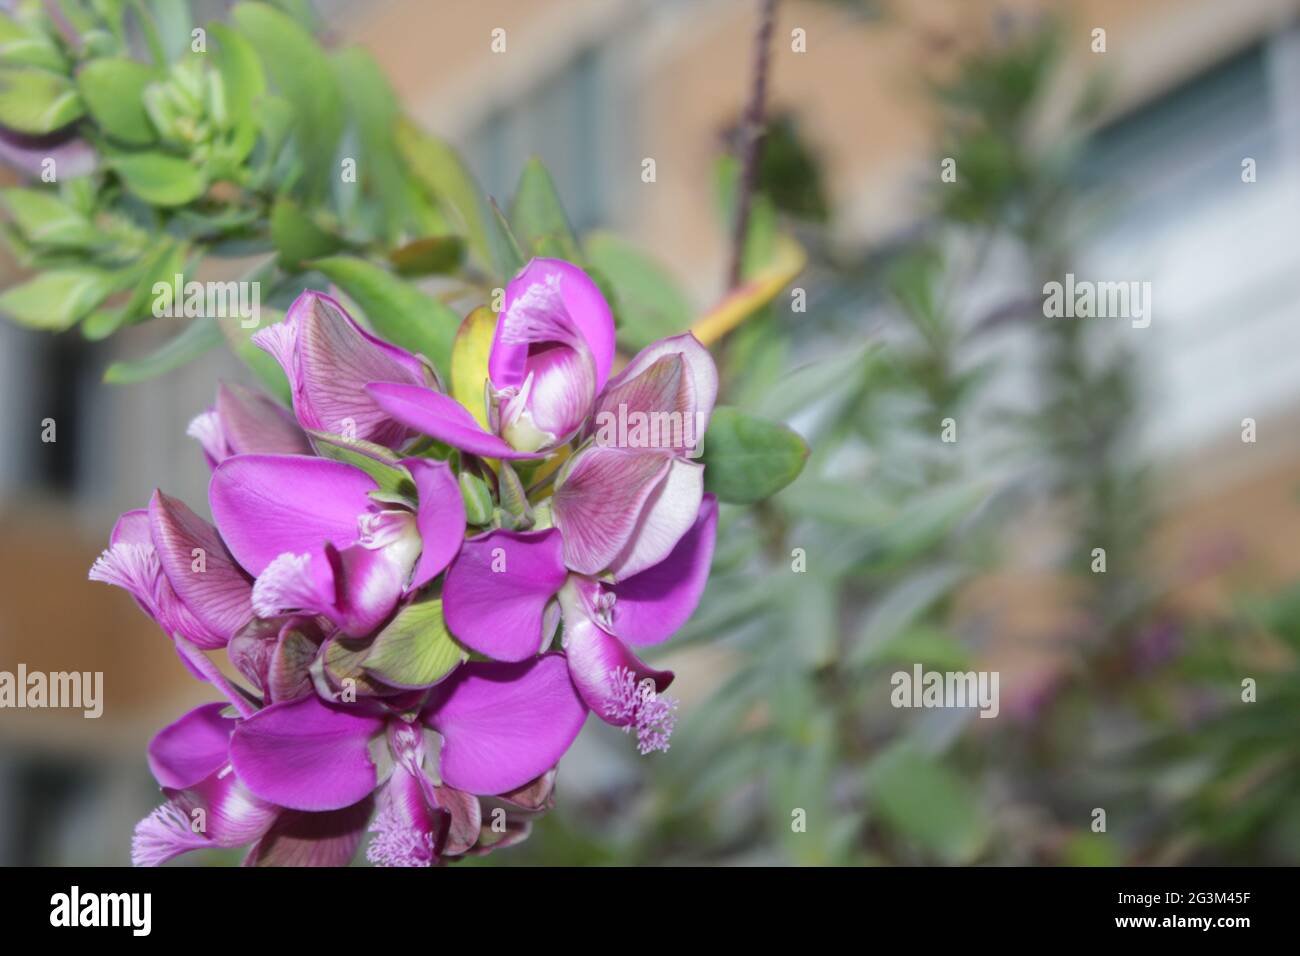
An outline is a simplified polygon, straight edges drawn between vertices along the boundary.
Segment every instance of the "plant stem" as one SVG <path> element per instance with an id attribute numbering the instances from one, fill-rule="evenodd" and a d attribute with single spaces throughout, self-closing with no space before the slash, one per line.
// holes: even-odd
<path id="1" fill-rule="evenodd" d="M 739 286 L 742 276 L 744 251 L 754 191 L 756 186 L 765 130 L 765 111 L 769 69 L 771 40 L 774 28 L 776 0 L 759 0 L 759 26 L 755 40 L 752 77 L 749 101 L 740 128 L 740 146 L 742 167 L 736 202 L 731 257 L 726 288 L 730 290 Z"/>

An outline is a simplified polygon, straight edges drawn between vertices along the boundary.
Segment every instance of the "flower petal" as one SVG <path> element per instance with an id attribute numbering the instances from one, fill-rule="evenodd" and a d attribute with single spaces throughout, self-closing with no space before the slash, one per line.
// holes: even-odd
<path id="1" fill-rule="evenodd" d="M 595 378 L 593 395 L 603 388 L 612 366 L 615 347 L 615 330 L 611 310 L 595 282 L 579 267 L 559 259 L 533 258 L 507 285 L 489 359 L 489 377 L 497 387 L 522 385 L 527 374 L 527 361 L 531 345 L 543 341 L 515 326 L 521 323 L 512 321 L 531 298 L 538 298 L 539 291 L 554 287 L 558 293 L 557 300 L 549 304 L 549 324 L 568 326 L 584 340 L 594 364 Z"/>
<path id="2" fill-rule="evenodd" d="M 375 481 L 363 472 L 345 463 L 302 456 L 240 455 L 227 459 L 214 471 L 209 489 L 210 506 L 219 532 L 239 564 L 256 577 L 280 554 L 311 552 L 327 542 L 341 549 L 353 543 L 358 538 L 358 517 L 369 510 L 371 503 L 368 493 L 378 487 Z"/>
<path id="3" fill-rule="evenodd" d="M 472 794 L 447 786 L 433 788 L 437 802 L 450 816 L 449 824 L 441 853 L 450 856 L 462 855 L 472 848 L 479 838 L 482 824 L 481 807 L 479 799 Z"/>
<path id="4" fill-rule="evenodd" d="M 378 812 L 369 829 L 373 835 L 366 854 L 368 862 L 381 866 L 426 867 L 437 861 L 439 845 L 443 843 L 450 820 L 449 815 L 436 804 L 432 786 L 421 771 L 408 768 L 399 762 L 378 799 Z"/>
<path id="5" fill-rule="evenodd" d="M 668 473 L 672 458 L 659 452 L 592 447 L 573 456 L 552 498 L 555 524 L 563 534 L 565 562 L 570 569 L 585 574 L 602 573 L 624 550 L 637 527 L 644 507 Z"/>
<path id="6" fill-rule="evenodd" d="M 277 358 L 290 381 L 296 418 L 304 428 L 347 435 L 390 447 L 399 446 L 409 435 L 407 428 L 386 415 L 362 390 L 369 381 L 390 381 L 421 385 L 427 381 L 423 364 L 414 356 L 371 335 L 355 323 L 336 300 L 311 290 L 303 292 L 291 305 L 284 320 L 253 335 L 253 342 Z"/>
<path id="7" fill-rule="evenodd" d="M 355 854 L 373 809 L 374 800 L 368 796 L 355 804 L 338 810 L 322 812 L 282 811 L 267 833 L 253 846 L 244 861 L 244 866 L 325 867 L 345 867 Z"/>
<path id="8" fill-rule="evenodd" d="M 624 726 L 635 722 L 636 713 L 628 709 L 623 681 L 629 673 L 635 686 L 648 679 L 654 682 L 656 692 L 664 692 L 673 680 L 673 672 L 654 670 L 643 663 L 618 639 L 601 628 L 581 607 L 580 600 L 572 589 L 567 588 L 560 598 L 564 609 L 564 647 L 572 679 L 587 706 L 603 720 L 616 726 Z"/>
<path id="9" fill-rule="evenodd" d="M 448 566 L 459 550 L 464 539 L 466 520 L 464 501 L 455 475 L 446 463 L 423 459 L 407 459 L 402 462 L 414 480 L 418 496 L 417 525 L 421 540 L 421 552 L 409 585 L 411 591 L 422 587 Z"/>
<path id="10" fill-rule="evenodd" d="M 235 719 L 221 716 L 228 705 L 223 702 L 213 702 L 194 709 L 160 731 L 148 746 L 148 759 L 150 768 L 159 785 L 166 788 L 181 789 L 193 786 L 222 768 L 227 762 L 231 736 L 237 724 Z"/>
<path id="11" fill-rule="evenodd" d="M 156 490 L 149 506 L 152 541 L 163 569 L 173 590 L 204 630 L 207 640 L 191 639 L 202 648 L 223 646 L 248 623 L 252 616 L 251 596 L 252 582 L 234 560 L 213 527 L 179 500 Z"/>
<path id="12" fill-rule="evenodd" d="M 679 541 L 667 558 L 657 564 L 621 581 L 611 588 L 616 598 L 610 614 L 611 629 L 618 637 L 633 644 L 654 644 L 666 639 L 682 626 L 695 610 L 708 579 L 715 543 L 718 510 L 715 496 L 706 493 L 694 525 Z"/>
<path id="13" fill-rule="evenodd" d="M 628 411 L 653 412 L 679 412 L 684 416 L 682 424 L 688 450 L 693 450 L 706 431 L 716 400 L 718 388 L 718 373 L 712 355 L 690 332 L 660 340 L 642 349 L 610 383 L 596 403 L 597 413 L 616 411 L 620 403 L 626 404 Z"/>
<path id="14" fill-rule="evenodd" d="M 528 659 L 538 654 L 545 630 L 545 607 L 564 582 L 566 574 L 562 556 L 561 532 L 550 529 L 531 533 L 497 530 L 466 541 L 448 571 L 443 592 L 443 609 L 446 622 L 453 635 L 469 648 L 498 660 L 515 661 Z"/>
<path id="15" fill-rule="evenodd" d="M 562 654 L 550 654 L 522 663 L 473 662 L 462 666 L 445 682 L 434 689 L 425 712 L 427 723 L 444 736 L 439 767 L 445 784 L 481 796 L 515 790 L 555 765 L 573 742 L 585 721 L 586 709 L 568 677 L 568 668 Z"/>
<path id="16" fill-rule="evenodd" d="M 306 436 L 286 409 L 269 397 L 237 385 L 223 383 L 218 385 L 215 409 L 227 448 L 227 454 L 310 454 L 311 449 Z"/>
<path id="17" fill-rule="evenodd" d="M 460 450 L 484 457 L 503 459 L 528 459 L 540 457 L 537 453 L 516 451 L 500 437 L 483 430 L 471 413 L 452 398 L 428 388 L 398 383 L 375 381 L 365 386 L 365 390 L 386 413 L 416 431 L 434 438 Z"/>
<path id="18" fill-rule="evenodd" d="M 608 569 L 616 580 L 623 580 L 665 560 L 681 538 L 693 525 L 699 513 L 703 495 L 704 465 L 673 457 L 666 475 L 645 502 L 640 512 L 635 530 L 629 535 L 626 546 L 609 564 Z"/>
<path id="19" fill-rule="evenodd" d="M 293 809 L 312 811 L 334 810 L 350 806 L 375 790 L 379 776 L 370 752 L 370 742 L 384 727 L 383 719 L 327 705 L 313 696 L 290 701 L 271 705 L 240 724 L 232 738 L 229 752 L 236 772 L 254 794 L 275 804 Z"/>

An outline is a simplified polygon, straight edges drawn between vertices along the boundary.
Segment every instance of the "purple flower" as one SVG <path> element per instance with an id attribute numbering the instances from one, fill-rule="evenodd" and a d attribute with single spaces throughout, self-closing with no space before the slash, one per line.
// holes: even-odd
<path id="1" fill-rule="evenodd" d="M 424 459 L 402 460 L 417 492 L 415 507 L 374 499 L 379 484 L 362 470 L 342 462 L 304 456 L 240 455 L 225 460 L 214 470 L 209 493 L 211 508 L 224 540 L 240 566 L 256 578 L 251 604 L 259 617 L 269 618 L 295 614 L 322 615 L 348 635 L 365 636 L 382 624 L 403 596 L 424 586 L 446 567 L 460 546 L 465 526 L 464 504 L 455 475 L 445 463 Z"/>
<path id="2" fill-rule="evenodd" d="M 156 490 L 147 508 L 123 513 L 110 535 L 110 545 L 93 565 L 89 578 L 126 589 L 167 634 L 180 636 L 205 649 L 223 647 L 253 618 L 251 578 L 235 561 L 214 528 L 179 501 Z"/>
<path id="3" fill-rule="evenodd" d="M 373 863 L 427 866 L 443 852 L 465 852 L 479 837 L 479 813 L 474 796 L 509 795 L 549 772 L 577 736 L 586 718 L 586 708 L 569 681 L 563 655 L 549 654 L 521 663 L 474 662 L 463 665 L 416 704 L 402 712 L 379 705 L 368 711 L 329 704 L 313 696 L 269 706 L 243 722 L 234 731 L 229 750 L 234 772 L 253 795 L 274 805 L 312 813 L 339 811 L 377 793 L 379 812 L 371 828 L 377 833 L 369 854 Z"/>
<path id="4" fill-rule="evenodd" d="M 615 583 L 569 572 L 564 565 L 562 534 L 555 529 L 533 532 L 495 531 L 467 540 L 447 573 L 443 596 L 446 621 L 455 637 L 475 651 L 504 662 L 528 660 L 550 642 L 558 622 L 557 607 L 564 623 L 563 646 L 572 678 L 585 702 L 602 719 L 616 726 L 636 727 L 643 749 L 666 749 L 672 706 L 657 697 L 672 682 L 673 674 L 648 668 L 628 647 L 661 644 L 687 620 L 697 605 L 707 579 L 716 535 L 717 505 L 713 495 L 706 495 L 690 528 L 661 562 Z"/>
<path id="5" fill-rule="evenodd" d="M 446 394 L 424 360 L 371 336 L 328 297 L 304 291 L 282 322 L 254 336 L 289 376 L 294 414 L 238 386 L 221 386 L 214 405 L 189 425 L 213 471 L 208 491 L 213 525 L 159 491 L 146 509 L 123 514 L 90 577 L 126 588 L 168 634 L 189 670 L 222 692 L 228 704 L 207 704 L 163 730 L 150 747 L 150 764 L 167 801 L 137 827 L 132 859 L 157 865 L 191 849 L 250 845 L 249 864 L 340 865 L 352 859 L 369 829 L 368 860 L 381 865 L 424 865 L 517 843 L 552 802 L 556 767 L 591 711 L 636 735 L 641 753 L 668 749 L 678 704 L 664 695 L 674 674 L 645 666 L 633 649 L 665 642 L 693 613 L 707 580 L 716 535 L 717 501 L 703 492 L 703 465 L 695 461 L 717 394 L 717 372 L 707 350 L 689 334 L 654 343 L 611 378 L 615 337 L 609 309 L 589 276 L 566 262 L 536 258 L 510 283 L 488 357 L 483 393 L 489 430 Z M 252 690 L 234 685 L 204 653 L 221 647 Z M 425 434 L 455 449 L 445 462 L 428 456 Z M 484 464 L 473 459 L 550 459 L 543 467 Z M 466 540 L 467 499 L 476 525 L 493 529 Z M 562 622 L 562 653 L 550 649 Z"/>
<path id="6" fill-rule="evenodd" d="M 428 388 L 380 378 L 372 379 L 366 390 L 381 409 L 406 426 L 469 453 L 499 459 L 534 458 L 569 441 L 586 422 L 596 397 L 608 379 L 614 356 L 614 326 L 611 311 L 594 282 L 579 268 L 562 260 L 534 258 L 507 286 L 489 357 L 486 403 L 492 432 L 484 431 L 468 410 L 451 398 Z"/>
<path id="7" fill-rule="evenodd" d="M 362 330 L 336 300 L 320 293 L 306 290 L 291 305 L 284 320 L 254 334 L 252 341 L 278 361 L 290 382 L 295 418 L 304 429 L 317 430 L 395 448 L 400 447 L 411 434 L 410 429 L 384 412 L 366 393 L 365 386 L 372 382 L 396 382 L 420 388 L 436 382 L 431 368 L 419 358 Z"/>
<path id="8" fill-rule="evenodd" d="M 312 450 L 305 434 L 291 415 L 284 408 L 268 397 L 238 386 L 219 384 L 214 406 L 191 421 L 187 431 L 202 447 L 210 467 L 214 468 L 228 457 L 239 454 L 261 453 L 274 454 L 310 454 Z"/>

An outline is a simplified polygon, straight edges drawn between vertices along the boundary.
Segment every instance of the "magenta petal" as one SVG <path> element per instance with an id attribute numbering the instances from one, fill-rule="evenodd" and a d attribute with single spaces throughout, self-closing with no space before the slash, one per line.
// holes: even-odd
<path id="1" fill-rule="evenodd" d="M 682 626 L 695 610 L 708 579 L 715 543 L 718 511 L 716 497 L 708 493 L 704 498 L 695 524 L 679 541 L 669 556 L 659 563 L 614 585 L 612 590 L 616 598 L 611 611 L 611 629 L 618 637 L 633 644 L 654 644 L 666 639 Z"/>
<path id="2" fill-rule="evenodd" d="M 550 654 L 522 663 L 473 662 L 462 666 L 446 681 L 434 689 L 425 713 L 428 724 L 444 736 L 439 765 L 444 782 L 457 789 L 480 795 L 498 794 L 518 788 L 555 765 L 573 742 L 585 721 L 586 709 L 571 683 L 563 654 Z"/>
<path id="3" fill-rule="evenodd" d="M 236 773 L 256 796 L 287 808 L 311 811 L 335 810 L 352 805 L 373 791 L 378 782 L 377 770 L 370 756 L 370 742 L 383 728 L 384 720 L 326 705 L 315 697 L 308 697 L 271 705 L 240 724 L 231 739 L 230 754 Z"/>
<path id="4" fill-rule="evenodd" d="M 336 300 L 315 291 L 304 291 L 290 307 L 284 320 L 257 333 L 252 340 L 278 360 L 290 381 L 296 418 L 303 427 L 347 435 L 395 448 L 407 438 L 407 429 L 387 416 L 362 390 L 370 381 L 394 381 L 418 385 L 426 383 L 424 367 L 416 357 L 369 334 L 354 321 Z"/>
<path id="5" fill-rule="evenodd" d="M 563 534 L 565 561 L 569 568 L 584 574 L 599 574 L 607 568 L 625 547 L 633 534 L 646 503 L 667 474 L 672 458 L 660 452 L 591 447 L 577 454 L 569 463 L 553 496 L 554 521 Z"/>
<path id="6" fill-rule="evenodd" d="M 245 845 L 259 838 L 271 825 L 280 812 L 280 808 L 254 796 L 234 773 L 218 771 L 191 787 L 181 790 L 163 788 L 165 792 L 175 805 L 192 821 L 201 820 L 203 825 L 202 831 L 216 846 L 231 847 Z M 195 815 L 194 810 L 203 810 L 202 816 Z"/>
<path id="7" fill-rule="evenodd" d="M 260 838 L 282 813 L 280 808 L 254 797 L 234 774 L 224 768 L 213 773 L 193 787 L 182 790 L 163 788 L 168 800 L 137 825 L 132 840 L 132 863 L 138 866 L 158 866 L 185 852 L 216 847 L 232 848 Z"/>
<path id="8" fill-rule="evenodd" d="M 218 530 L 239 564 L 256 577 L 280 554 L 311 552 L 327 542 L 341 549 L 358 539 L 358 517 L 369 510 L 371 503 L 368 493 L 377 487 L 376 482 L 360 470 L 341 462 L 300 456 L 240 455 L 226 460 L 214 471 L 209 489 L 210 504 Z"/>
<path id="9" fill-rule="evenodd" d="M 666 475 L 646 500 L 639 514 L 636 526 L 623 550 L 609 562 L 608 571 L 617 580 L 623 580 L 665 560 L 681 538 L 695 523 L 702 502 L 704 465 L 674 457 Z"/>
<path id="10" fill-rule="evenodd" d="M 366 385 L 366 389 L 377 405 L 394 418 L 411 428 L 460 450 L 484 457 L 503 459 L 532 459 L 541 455 L 516 451 L 501 438 L 483 430 L 471 413 L 452 398 L 428 388 L 397 383 L 376 381 Z"/>
<path id="11" fill-rule="evenodd" d="M 432 785 L 420 770 L 408 768 L 399 761 L 378 799 L 378 811 L 370 826 L 372 837 L 366 855 L 370 863 L 383 866 L 426 867 L 436 861 L 439 847 L 443 843 L 450 819 L 448 813 L 437 806 Z"/>
<path id="12" fill-rule="evenodd" d="M 251 850 L 243 862 L 244 866 L 325 867 L 345 867 L 356 853 L 372 811 L 374 801 L 368 796 L 356 804 L 338 810 L 315 813 L 296 811 L 282 811 L 273 825 Z"/>
<path id="13" fill-rule="evenodd" d="M 448 565 L 461 547 L 466 526 L 464 503 L 456 477 L 447 464 L 426 459 L 407 459 L 402 462 L 414 480 L 418 497 L 417 525 L 421 540 L 421 553 L 410 582 L 410 589 L 417 589 L 428 583 Z"/>
<path id="14" fill-rule="evenodd" d="M 148 748 L 148 761 L 152 772 L 159 785 L 166 788 L 183 789 L 194 785 L 220 769 L 227 763 L 231 736 L 237 723 L 236 719 L 220 716 L 228 705 L 222 702 L 214 702 L 196 708 L 163 729 L 152 740 Z"/>
<path id="15" fill-rule="evenodd" d="M 547 317 L 552 324 L 570 326 L 585 342 L 594 363 L 595 378 L 593 395 L 602 389 L 609 376 L 615 349 L 615 332 L 612 313 L 599 288 L 584 271 L 575 265 L 558 259 L 534 258 L 507 285 L 490 356 L 489 377 L 497 388 L 522 385 L 527 373 L 527 362 L 531 343 L 525 337 L 505 335 L 506 317 L 521 299 L 537 289 L 553 284 L 557 286 L 562 314 Z"/>
<path id="16" fill-rule="evenodd" d="M 156 490 L 149 506 L 152 541 L 162 567 L 175 593 L 204 630 L 204 641 L 191 637 L 198 646 L 207 648 L 223 646 L 248 623 L 252 616 L 251 597 L 252 583 L 242 569 L 238 567 L 213 527 L 180 501 Z"/>
<path id="17" fill-rule="evenodd" d="M 130 593 L 140 607 L 161 625 L 167 627 L 161 617 L 160 589 L 170 587 L 162 573 L 152 541 L 149 517 L 147 509 L 135 509 L 121 514 L 110 535 L 109 546 L 91 568 L 89 579 L 119 587 Z"/>
<path id="18" fill-rule="evenodd" d="M 664 692 L 674 679 L 672 672 L 655 670 L 644 664 L 618 639 L 599 626 L 566 593 L 565 608 L 564 647 L 572 679 L 587 706 L 604 721 L 619 726 L 635 723 L 635 710 L 628 706 L 627 689 L 648 679 L 654 682 L 656 692 Z"/>
<path id="19" fill-rule="evenodd" d="M 625 404 L 628 412 L 679 412 L 686 430 L 686 451 L 693 450 L 706 431 L 716 400 L 718 388 L 718 373 L 712 356 L 693 334 L 686 333 L 657 341 L 641 350 L 618 375 L 611 380 L 596 404 L 597 412 L 617 412 L 619 404 Z"/>
<path id="20" fill-rule="evenodd" d="M 311 454 L 311 449 L 305 434 L 288 412 L 271 398 L 242 387 L 223 383 L 218 386 L 215 409 L 228 450 L 227 454 Z"/>
<path id="21" fill-rule="evenodd" d="M 332 618 L 346 634 L 356 637 L 366 636 L 376 630 L 391 614 L 402 596 L 413 565 L 397 547 L 369 548 L 357 544 L 338 552 L 335 558 L 337 580 L 341 581 L 337 611 Z"/>
<path id="22" fill-rule="evenodd" d="M 547 604 L 563 584 L 566 576 L 560 531 L 553 529 L 530 533 L 497 530 L 464 542 L 459 555 L 448 571 L 443 591 L 444 618 L 453 635 L 469 648 L 501 661 L 520 661 L 537 655 L 545 631 L 544 612 Z"/>

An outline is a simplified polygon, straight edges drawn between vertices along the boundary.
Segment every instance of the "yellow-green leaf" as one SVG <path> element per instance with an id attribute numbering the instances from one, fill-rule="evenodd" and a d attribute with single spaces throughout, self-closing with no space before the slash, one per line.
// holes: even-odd
<path id="1" fill-rule="evenodd" d="M 490 430 L 485 399 L 485 384 L 488 378 L 488 363 L 497 318 L 488 307 L 479 307 L 471 312 L 461 324 L 452 346 L 451 363 L 451 395 L 468 410 L 485 430 Z"/>

